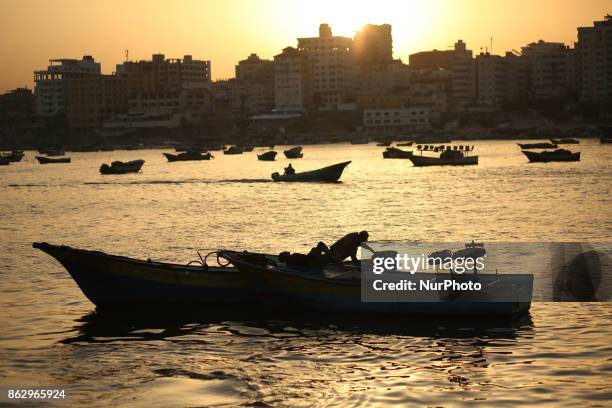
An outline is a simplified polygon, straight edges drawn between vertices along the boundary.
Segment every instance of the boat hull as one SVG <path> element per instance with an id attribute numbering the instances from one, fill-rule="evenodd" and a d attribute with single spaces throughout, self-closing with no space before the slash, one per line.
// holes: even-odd
<path id="1" fill-rule="evenodd" d="M 35 156 L 37 160 L 40 164 L 44 164 L 65 163 L 69 163 L 71 162 L 71 158 L 56 158 L 58 159 L 49 158 L 41 156 Z"/>
<path id="2" fill-rule="evenodd" d="M 75 281 L 85 296 L 98 307 L 107 308 L 116 308 L 128 305 L 136 307 L 147 307 L 155 305 L 178 306 L 243 303 L 251 300 L 251 292 L 247 287 L 241 275 L 233 268 L 210 267 L 206 270 L 199 266 L 188 266 L 144 261 L 128 258 L 44 243 L 34 243 L 33 247 L 39 249 L 53 257 L 61 263 Z"/>
<path id="3" fill-rule="evenodd" d="M 263 161 L 275 161 L 275 158 L 277 154 L 278 153 L 274 151 L 270 151 L 258 155 L 258 160 Z"/>
<path id="4" fill-rule="evenodd" d="M 353 315 L 365 315 L 372 316 L 389 315 L 434 316 L 488 316 L 505 317 L 523 314 L 528 312 L 531 302 L 523 301 L 486 302 L 482 301 L 452 301 L 378 302 L 365 302 L 361 300 L 361 283 L 355 280 L 333 279 L 319 277 L 311 272 L 301 275 L 252 263 L 241 258 L 240 254 L 223 252 L 223 256 L 232 262 L 239 270 L 260 301 L 264 303 L 298 308 L 312 311 L 330 313 L 349 313 Z M 533 279 L 532 275 L 526 275 L 525 282 L 532 287 Z"/>
<path id="5" fill-rule="evenodd" d="M 454 166 L 477 165 L 478 163 L 478 156 L 468 156 L 459 158 L 445 159 L 438 157 L 421 156 L 417 155 L 413 155 L 407 158 L 412 162 L 414 166 L 418 167 L 431 166 Z"/>
<path id="6" fill-rule="evenodd" d="M 133 161 L 124 163 L 120 162 L 113 162 L 110 167 L 106 164 L 103 164 L 100 168 L 100 173 L 105 175 L 114 174 L 119 174 L 136 173 L 140 171 L 145 162 L 144 160 L 137 160 Z"/>
<path id="7" fill-rule="evenodd" d="M 302 147 L 298 147 L 300 146 L 286 150 L 283 152 L 286 158 L 291 159 L 295 159 L 302 158 L 303 156 Z"/>
<path id="8" fill-rule="evenodd" d="M 383 152 L 383 158 L 390 159 L 407 159 L 413 155 L 413 152 L 409 151 L 405 151 L 400 149 L 394 148 L 389 148 Z"/>
<path id="9" fill-rule="evenodd" d="M 578 152 L 562 155 L 556 155 L 549 152 L 536 152 L 522 151 L 523 154 L 528 158 L 529 162 L 541 162 L 545 163 L 552 162 L 575 162 L 580 161 L 580 152 Z"/>
<path id="10" fill-rule="evenodd" d="M 197 153 L 182 153 L 177 155 L 168 153 L 162 153 L 167 158 L 168 162 L 185 161 L 193 161 L 210 160 L 212 156 L 210 153 L 205 154 Z"/>
<path id="11" fill-rule="evenodd" d="M 281 175 L 278 173 L 273 173 L 272 178 L 274 181 L 281 182 L 337 182 L 340 178 L 346 166 L 352 162 L 349 161 L 345 162 L 323 168 L 316 170 L 288 175 Z"/>

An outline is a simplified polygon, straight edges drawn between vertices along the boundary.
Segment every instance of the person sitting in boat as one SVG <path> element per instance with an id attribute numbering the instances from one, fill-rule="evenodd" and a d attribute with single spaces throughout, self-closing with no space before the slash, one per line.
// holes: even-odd
<path id="1" fill-rule="evenodd" d="M 295 174 L 295 170 L 292 166 L 290 162 L 289 164 L 284 170 L 284 175 L 291 175 Z"/>

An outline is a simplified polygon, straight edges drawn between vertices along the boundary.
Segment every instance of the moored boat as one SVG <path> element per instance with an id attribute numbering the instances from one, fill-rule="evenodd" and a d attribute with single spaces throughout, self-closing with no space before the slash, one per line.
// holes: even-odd
<path id="1" fill-rule="evenodd" d="M 214 158 L 211 153 L 202 154 L 201 152 L 185 152 L 177 154 L 164 153 L 162 154 L 167 158 L 168 162 L 185 161 L 192 161 L 209 160 L 212 158 Z"/>
<path id="2" fill-rule="evenodd" d="M 540 142 L 542 143 L 517 143 L 517 145 L 519 145 L 521 149 L 548 149 L 552 148 L 555 149 L 559 146 L 557 144 L 545 142 Z"/>
<path id="3" fill-rule="evenodd" d="M 376 146 L 381 147 L 386 147 L 390 146 L 392 142 L 390 141 L 381 141 L 376 144 Z"/>
<path id="4" fill-rule="evenodd" d="M 441 151 L 439 157 L 423 156 L 422 152 L 427 149 L 418 149 L 421 151 L 421 155 L 412 155 L 407 158 L 417 167 L 430 166 L 438 166 L 451 165 L 455 166 L 472 165 L 478 165 L 478 156 L 469 156 L 468 152 L 473 150 L 473 146 L 446 146 L 445 149 L 443 145 L 440 149 L 436 147 L 433 151 L 436 152 Z"/>
<path id="5" fill-rule="evenodd" d="M 70 163 L 72 158 L 68 157 L 56 158 L 52 158 L 41 156 L 35 156 L 35 157 L 40 164 L 44 164 L 65 163 Z"/>
<path id="6" fill-rule="evenodd" d="M 258 160 L 265 161 L 275 161 L 275 158 L 278 152 L 270 150 L 272 151 L 267 151 L 263 153 L 257 155 L 258 159 Z"/>
<path id="7" fill-rule="evenodd" d="M 533 152 L 527 151 L 521 151 L 529 160 L 529 162 L 573 162 L 580 161 L 580 152 L 572 152 L 568 150 L 564 149 L 558 149 L 554 151 Z"/>
<path id="8" fill-rule="evenodd" d="M 260 301 L 284 307 L 295 307 L 309 311 L 375 316 L 387 315 L 444 316 L 489 316 L 504 317 L 527 313 L 530 307 L 533 287 L 533 275 L 525 274 L 509 274 L 500 279 L 500 275 L 492 274 L 465 275 L 437 274 L 430 273 L 404 274 L 408 279 L 432 281 L 443 281 L 447 279 L 477 281 L 487 288 L 486 293 L 463 296 L 465 292 L 442 291 L 431 293 L 427 293 L 413 301 L 362 301 L 362 283 L 359 278 L 360 272 L 358 268 L 331 264 L 321 268 L 294 268 L 280 262 L 276 256 L 261 254 L 227 251 L 222 251 L 220 255 L 232 263 L 241 273 Z M 498 301 L 491 298 L 491 294 L 501 295 Z"/>
<path id="9" fill-rule="evenodd" d="M 145 162 L 144 160 L 135 160 L 127 162 L 116 161 L 112 162 L 110 166 L 106 164 L 102 164 L 100 168 L 100 174 L 118 174 L 135 173 L 139 172 Z"/>
<path id="10" fill-rule="evenodd" d="M 302 153 L 303 148 L 301 146 L 297 146 L 290 149 L 288 149 L 284 151 L 284 156 L 285 154 L 286 158 L 293 159 L 302 158 L 303 156 L 303 151 Z"/>
<path id="11" fill-rule="evenodd" d="M 184 265 L 140 260 L 98 252 L 37 242 L 32 245 L 51 256 L 61 263 L 75 281 L 85 296 L 98 307 L 111 308 L 130 306 L 135 307 L 148 307 L 156 305 L 171 306 L 188 306 L 218 304 L 242 303 L 250 300 L 250 292 L 241 275 L 235 268 L 227 268 L 196 265 Z"/>
<path id="12" fill-rule="evenodd" d="M 394 159 L 406 159 L 413 155 L 413 151 L 407 151 L 403 150 L 393 147 L 388 147 L 383 153 L 383 158 Z"/>
<path id="13" fill-rule="evenodd" d="M 0 165 L 8 165 L 12 162 L 7 158 L 5 157 L 0 155 Z"/>
<path id="14" fill-rule="evenodd" d="M 581 142 L 577 139 L 571 138 L 562 138 L 558 139 L 550 139 L 551 143 L 554 144 L 558 145 L 561 144 L 578 144 Z"/>
<path id="15" fill-rule="evenodd" d="M 222 152 L 226 155 L 233 155 L 242 154 L 243 152 L 244 151 L 240 148 L 236 146 L 231 146 Z"/>
<path id="16" fill-rule="evenodd" d="M 295 182 L 335 182 L 339 180 L 346 166 L 351 163 L 351 161 L 347 161 L 323 168 L 306 172 L 282 175 L 277 172 L 273 173 L 271 177 L 274 181 Z"/>
<path id="17" fill-rule="evenodd" d="M 407 141 L 409 142 L 404 142 L 398 143 L 395 145 L 402 147 L 408 147 L 412 146 L 414 142 L 412 141 Z"/>
<path id="18" fill-rule="evenodd" d="M 603 144 L 611 144 L 612 142 L 612 138 L 609 138 L 604 137 L 600 138 L 600 143 Z"/>
<path id="19" fill-rule="evenodd" d="M 20 150 L 14 150 L 9 153 L 4 153 L 0 155 L 2 157 L 10 162 L 20 162 L 24 156 L 24 152 Z"/>

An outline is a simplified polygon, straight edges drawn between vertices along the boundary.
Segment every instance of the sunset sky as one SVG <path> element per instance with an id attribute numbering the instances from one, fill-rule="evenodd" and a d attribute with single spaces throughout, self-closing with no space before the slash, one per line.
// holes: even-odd
<path id="1" fill-rule="evenodd" d="M 129 59 L 150 59 L 151 54 L 159 52 L 174 58 L 190 53 L 194 58 L 211 60 L 213 79 L 234 77 L 234 65 L 252 52 L 269 59 L 287 45 L 295 46 L 297 37 L 317 36 L 318 26 L 322 21 L 331 24 L 334 34 L 350 36 L 365 23 L 389 23 L 393 25 L 394 56 L 408 63 L 408 54 L 429 49 L 446 49 L 461 37 L 475 53 L 487 46 L 492 35 L 494 53 L 502 53 L 540 39 L 563 42 L 572 45 L 576 38 L 576 26 L 590 25 L 612 11 L 612 2 L 608 0 L 524 0 L 502 1 L 470 0 L 395 1 L 271 0 L 116 0 L 96 1 L 64 0 L 45 1 L 24 0 L 2 0 L 0 7 L 0 91 L 22 86 L 32 87 L 32 70 L 45 68 L 49 58 L 79 58 L 84 55 L 91 55 L 100 62 L 104 73 L 113 73 L 116 64 L 124 60 L 125 49 L 129 50 Z"/>

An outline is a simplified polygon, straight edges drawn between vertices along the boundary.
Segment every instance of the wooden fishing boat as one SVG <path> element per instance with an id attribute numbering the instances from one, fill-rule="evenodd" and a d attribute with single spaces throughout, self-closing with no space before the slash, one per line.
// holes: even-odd
<path id="1" fill-rule="evenodd" d="M 168 162 L 185 161 L 192 161 L 209 160 L 215 157 L 210 153 L 203 154 L 200 152 L 186 152 L 180 153 L 176 155 L 168 153 L 162 153 L 167 158 Z"/>
<path id="2" fill-rule="evenodd" d="M 301 158 L 303 157 L 303 153 L 302 152 L 303 148 L 300 146 L 298 146 L 284 151 L 284 156 L 285 154 L 286 158 L 293 159 Z"/>
<path id="3" fill-rule="evenodd" d="M 252 152 L 254 150 L 254 146 L 249 145 L 247 146 L 241 146 L 237 147 L 239 148 L 244 152 Z"/>
<path id="4" fill-rule="evenodd" d="M 409 280 L 434 280 L 438 282 L 448 279 L 470 280 L 480 282 L 487 292 L 468 295 L 451 291 L 424 292 L 412 301 L 362 301 L 362 283 L 360 279 L 360 270 L 354 267 L 331 264 L 322 268 L 294 268 L 280 262 L 277 256 L 242 252 L 221 251 L 220 255 L 232 263 L 244 276 L 245 280 L 261 302 L 288 307 L 295 307 L 309 311 L 329 313 L 349 313 L 354 316 L 406 315 L 425 316 L 490 316 L 505 317 L 527 313 L 530 308 L 533 286 L 533 274 L 504 274 L 502 279 L 495 274 L 461 275 L 422 273 L 411 274 L 403 273 Z"/>
<path id="5" fill-rule="evenodd" d="M 600 143 L 603 144 L 611 144 L 612 142 L 612 138 L 609 138 L 604 137 L 600 138 Z"/>
<path id="6" fill-rule="evenodd" d="M 68 157 L 56 158 L 52 158 L 41 156 L 35 156 L 35 157 L 40 164 L 44 164 L 65 163 L 70 163 L 72 158 Z"/>
<path id="7" fill-rule="evenodd" d="M 414 142 L 412 141 L 407 141 L 409 142 L 405 142 L 397 143 L 397 146 L 408 147 L 412 146 Z"/>
<path id="8" fill-rule="evenodd" d="M 265 161 L 275 161 L 275 156 L 276 158 L 277 152 L 275 151 L 268 151 L 257 155 L 258 159 L 258 160 Z"/>
<path id="9" fill-rule="evenodd" d="M 417 167 L 430 166 L 439 166 L 450 165 L 454 166 L 473 165 L 478 165 L 478 156 L 467 156 L 469 146 L 466 146 L 466 150 L 454 150 L 448 149 L 452 146 L 447 146 L 447 149 L 442 151 L 439 157 L 435 157 L 419 155 L 412 155 L 407 158 Z M 434 149 L 435 153 L 440 150 Z"/>
<path id="10" fill-rule="evenodd" d="M 407 151 L 403 150 L 393 147 L 388 147 L 383 153 L 383 158 L 394 159 L 406 159 L 413 155 L 413 151 Z"/>
<path id="11" fill-rule="evenodd" d="M 8 165 L 12 162 L 7 158 L 5 157 L 0 155 L 0 165 Z"/>
<path id="12" fill-rule="evenodd" d="M 271 177 L 274 181 L 293 182 L 335 182 L 339 180 L 342 174 L 344 169 L 352 161 L 347 161 L 323 168 L 306 172 L 282 175 L 277 172 L 273 173 Z"/>
<path id="13" fill-rule="evenodd" d="M 555 149 L 559 146 L 557 144 L 545 142 L 541 142 L 543 143 L 517 143 L 520 147 L 522 149 L 548 149 L 552 148 Z"/>
<path id="14" fill-rule="evenodd" d="M 574 153 L 568 150 L 564 149 L 558 149 L 554 151 L 533 152 L 527 151 L 521 151 L 529 160 L 529 162 L 575 162 L 580 161 L 580 152 L 576 152 Z"/>
<path id="15" fill-rule="evenodd" d="M 19 150 L 14 150 L 9 153 L 5 153 L 0 155 L 2 157 L 10 162 L 20 162 L 24 156 L 24 152 Z"/>
<path id="16" fill-rule="evenodd" d="M 390 146 L 392 142 L 390 141 L 381 141 L 376 144 L 376 146 L 381 147 L 386 147 Z"/>
<path id="17" fill-rule="evenodd" d="M 36 242 L 32 245 L 51 256 L 61 263 L 75 281 L 85 296 L 95 305 L 102 308 L 133 307 L 148 307 L 156 305 L 173 306 L 185 306 L 241 303 L 248 302 L 251 298 L 251 293 L 239 272 L 234 268 L 228 268 L 197 265 L 184 265 L 140 260 L 93 251 Z"/>
<path id="18" fill-rule="evenodd" d="M 226 155 L 233 155 L 242 154 L 243 152 L 243 150 L 236 146 L 231 146 L 222 152 Z"/>
<path id="19" fill-rule="evenodd" d="M 106 164 L 102 164 L 100 168 L 100 173 L 105 175 L 110 174 L 118 174 L 135 173 L 139 172 L 145 162 L 144 160 L 136 160 L 127 162 L 116 161 L 112 162 L 110 166 Z"/>
<path id="20" fill-rule="evenodd" d="M 578 144 L 581 142 L 577 139 L 571 138 L 562 138 L 558 139 L 550 139 L 551 143 L 554 144 L 558 145 L 561 144 Z"/>

